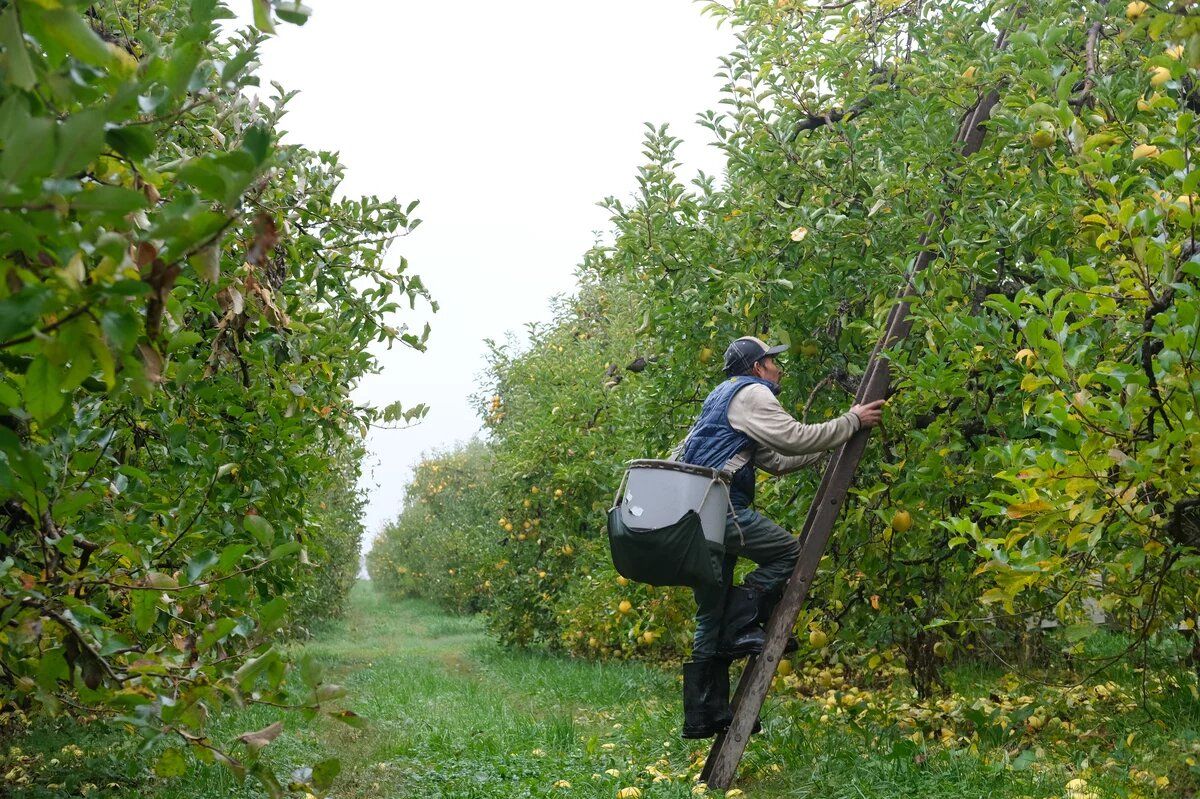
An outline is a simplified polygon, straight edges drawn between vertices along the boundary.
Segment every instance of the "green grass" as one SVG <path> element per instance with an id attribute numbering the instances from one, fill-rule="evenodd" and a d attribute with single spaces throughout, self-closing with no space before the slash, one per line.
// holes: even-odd
<path id="1" fill-rule="evenodd" d="M 266 749 L 279 773 L 335 755 L 343 764 L 332 797 L 602 797 L 612 799 L 620 787 L 637 785 L 646 799 L 689 796 L 709 742 L 680 741 L 679 683 L 675 674 L 629 662 L 594 663 L 502 649 L 489 639 L 479 618 L 455 617 L 419 600 L 389 605 L 363 583 L 355 588 L 350 616 L 303 647 L 327 668 L 327 678 L 349 688 L 348 706 L 372 722 L 360 731 L 327 719 L 305 722 L 295 715 L 286 717 L 286 732 Z M 1066 781 L 1085 774 L 1097 797 L 1188 796 L 1187 775 L 1173 774 L 1171 788 L 1161 792 L 1120 776 L 1183 740 L 1199 739 L 1200 705 L 1187 689 L 1162 696 L 1159 708 L 1170 715 L 1153 724 L 1134 711 L 1104 719 L 1103 729 L 1065 744 L 1037 743 L 947 747 L 915 742 L 885 720 L 819 720 L 829 710 L 813 699 L 770 699 L 764 711 L 765 732 L 752 740 L 737 783 L 751 798 L 864 799 L 900 797 L 1005 799 L 1063 797 Z M 263 795 L 251 781 L 241 786 L 222 768 L 193 764 L 184 778 L 160 779 L 150 774 L 136 739 L 93 725 L 62 721 L 35 726 L 0 752 L 1 795 L 22 799 L 79 795 L 151 799 L 209 799 Z M 223 718 L 212 732 L 217 741 L 264 726 L 277 716 L 258 707 Z M 966 666 L 949 672 L 946 680 L 962 695 L 985 694 L 1003 675 Z M 1138 732 L 1140 748 L 1124 746 L 1128 732 Z M 1014 767 L 1014 758 L 1026 748 L 1032 753 Z"/>

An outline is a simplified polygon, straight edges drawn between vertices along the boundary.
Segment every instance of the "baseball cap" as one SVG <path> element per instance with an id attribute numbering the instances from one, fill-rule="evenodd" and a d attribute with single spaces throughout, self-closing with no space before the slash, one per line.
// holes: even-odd
<path id="1" fill-rule="evenodd" d="M 744 373 L 755 363 L 765 357 L 777 355 L 788 350 L 787 345 L 768 345 L 760 339 L 752 336 L 746 336 L 738 339 L 729 345 L 724 355 L 724 370 L 726 374 L 732 376 Z"/>

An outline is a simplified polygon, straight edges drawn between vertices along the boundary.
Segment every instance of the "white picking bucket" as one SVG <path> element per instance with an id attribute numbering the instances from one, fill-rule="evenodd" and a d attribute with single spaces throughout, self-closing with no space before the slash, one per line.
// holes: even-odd
<path id="1" fill-rule="evenodd" d="M 728 484 L 722 473 L 716 470 L 675 461 L 640 459 L 629 462 L 623 483 L 625 487 L 623 495 L 619 493 L 621 521 L 631 529 L 656 529 L 676 524 L 688 510 L 695 510 L 700 516 L 704 538 L 719 544 L 724 544 L 726 517 L 730 502 Z"/>

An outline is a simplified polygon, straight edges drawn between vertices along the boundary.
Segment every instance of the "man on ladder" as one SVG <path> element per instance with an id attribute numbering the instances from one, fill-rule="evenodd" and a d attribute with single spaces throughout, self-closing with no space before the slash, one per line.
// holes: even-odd
<path id="1" fill-rule="evenodd" d="M 769 346 L 758 338 L 746 336 L 733 341 L 724 354 L 724 370 L 729 379 L 717 386 L 704 401 L 698 420 L 672 457 L 681 462 L 723 470 L 731 474 L 730 498 L 733 509 L 726 521 L 724 574 L 721 586 L 712 590 L 695 590 L 697 608 L 692 660 L 684 665 L 684 738 L 708 738 L 728 728 L 733 716 L 729 704 L 729 667 L 732 660 L 761 653 L 765 635 L 763 627 L 794 568 L 801 547 L 796 537 L 753 509 L 756 468 L 779 476 L 819 461 L 824 452 L 842 445 L 861 428 L 873 427 L 881 421 L 883 400 L 854 406 L 842 416 L 821 424 L 801 424 L 788 413 L 777 400 L 781 371 L 775 359 L 787 346 Z M 730 586 L 738 556 L 747 557 L 759 566 L 738 586 Z"/>

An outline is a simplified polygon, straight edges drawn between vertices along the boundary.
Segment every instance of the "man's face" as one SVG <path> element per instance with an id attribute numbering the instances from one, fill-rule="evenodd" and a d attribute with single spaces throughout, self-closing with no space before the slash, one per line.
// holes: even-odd
<path id="1" fill-rule="evenodd" d="M 781 382 L 782 372 L 774 356 L 767 356 L 754 364 L 754 373 L 759 377 L 777 384 Z"/>

